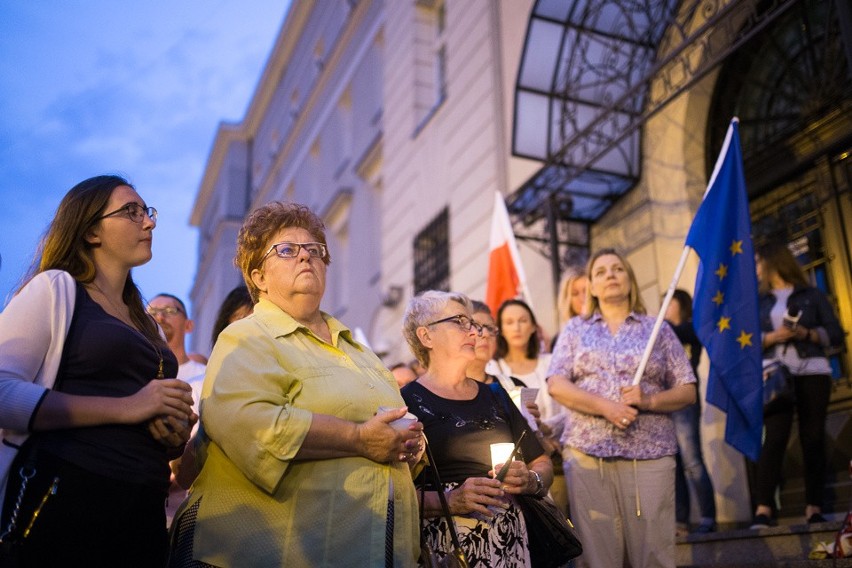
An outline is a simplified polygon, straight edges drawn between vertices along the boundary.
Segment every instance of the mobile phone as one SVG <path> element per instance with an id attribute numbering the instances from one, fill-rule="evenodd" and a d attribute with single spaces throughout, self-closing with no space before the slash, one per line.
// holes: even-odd
<path id="1" fill-rule="evenodd" d="M 802 313 L 800 309 L 795 315 L 791 314 L 788 309 L 783 318 L 783 325 L 789 329 L 796 330 Z"/>

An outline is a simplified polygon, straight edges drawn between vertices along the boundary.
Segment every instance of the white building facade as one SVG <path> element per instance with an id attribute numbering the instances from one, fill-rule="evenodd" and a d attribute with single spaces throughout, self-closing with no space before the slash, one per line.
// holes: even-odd
<path id="1" fill-rule="evenodd" d="M 390 363 L 412 358 L 400 334 L 404 303 L 416 292 L 434 286 L 484 298 L 493 192 L 507 194 L 539 164 L 509 155 L 514 81 L 531 3 L 517 0 L 413 1 L 294 1 L 245 116 L 239 124 L 222 124 L 216 137 L 190 222 L 200 228 L 199 267 L 192 293 L 196 325 L 192 349 L 205 353 L 219 303 L 240 278 L 233 264 L 236 231 L 249 210 L 275 199 L 305 203 L 325 220 L 332 258 L 323 309 L 363 332 L 369 344 Z M 555 333 L 554 294 L 547 261 L 528 249 L 522 252 L 531 283 L 534 306 L 549 333 Z M 431 260 L 415 276 L 415 248 Z"/>
<path id="2" fill-rule="evenodd" d="M 543 167 L 539 161 L 512 156 L 515 90 L 531 12 L 542 0 L 294 0 L 242 122 L 220 126 L 202 179 L 190 222 L 200 229 L 197 276 L 191 294 L 196 326 L 191 350 L 205 353 L 220 302 L 242 279 L 233 264 L 236 234 L 249 211 L 274 199 L 304 203 L 324 219 L 332 258 L 323 309 L 358 331 L 388 365 L 412 358 L 400 333 L 405 302 L 418 292 L 430 288 L 451 289 L 481 300 L 485 295 L 493 194 L 514 195 Z M 719 65 L 648 117 L 637 136 L 640 167 L 633 185 L 594 220 L 580 224 L 579 248 L 616 247 L 625 252 L 635 270 L 646 305 L 654 311 L 668 286 L 715 157 L 709 150 L 723 120 L 718 115 L 765 105 L 756 92 L 745 90 L 735 72 L 750 62 L 735 60 L 736 65 Z M 848 221 L 852 216 L 852 124 L 847 75 L 839 101 L 802 134 L 790 134 L 786 144 L 800 154 L 786 158 L 782 166 L 799 168 L 774 177 L 776 166 L 746 168 L 760 189 L 751 202 L 757 226 L 767 228 L 775 218 L 819 218 L 819 255 L 809 268 L 828 280 L 843 326 L 852 327 L 852 260 Z M 716 489 L 720 522 L 747 521 L 751 515 L 742 457 L 724 443 L 723 414 L 711 408 L 705 414 L 703 445 Z M 557 333 L 552 262 L 540 253 L 547 246 L 533 239 L 519 242 L 537 317 L 549 335 Z M 829 419 L 831 463 L 849 464 L 852 396 L 848 354 L 838 356 L 839 373 Z M 799 247 L 817 244 L 811 232 L 783 235 Z M 698 263 L 691 258 L 680 286 L 691 291 Z M 799 4 L 817 12 L 825 2 L 800 0 Z M 802 28 L 779 17 L 774 27 Z M 678 78 L 660 77 L 652 90 Z M 765 146 L 778 145 L 778 139 L 765 135 Z M 655 54 L 666 58 L 670 42 Z M 726 60 L 746 59 L 741 50 Z M 793 210 L 806 197 L 811 206 Z M 690 3 L 668 2 L 685 11 Z M 707 23 L 697 13 L 695 29 Z"/>

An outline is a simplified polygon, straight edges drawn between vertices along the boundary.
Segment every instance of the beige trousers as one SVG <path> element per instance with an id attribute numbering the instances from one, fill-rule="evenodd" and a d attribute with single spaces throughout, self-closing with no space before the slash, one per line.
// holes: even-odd
<path id="1" fill-rule="evenodd" d="M 567 446 L 563 451 L 563 462 L 571 507 L 571 518 L 577 529 L 584 551 L 577 561 L 577 567 L 596 568 L 675 568 L 675 483 L 675 458 L 671 456 L 650 460 L 637 460 L 593 457 Z"/>

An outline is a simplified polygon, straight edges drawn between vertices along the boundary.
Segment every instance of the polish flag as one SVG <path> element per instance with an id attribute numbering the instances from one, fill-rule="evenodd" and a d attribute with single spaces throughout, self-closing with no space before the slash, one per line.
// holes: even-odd
<path id="1" fill-rule="evenodd" d="M 486 293 L 486 303 L 495 315 L 499 307 L 505 300 L 519 297 L 528 300 L 529 296 L 526 283 L 526 279 L 506 206 L 502 195 L 499 191 L 495 193 L 495 201 L 491 225 L 489 266 Z"/>

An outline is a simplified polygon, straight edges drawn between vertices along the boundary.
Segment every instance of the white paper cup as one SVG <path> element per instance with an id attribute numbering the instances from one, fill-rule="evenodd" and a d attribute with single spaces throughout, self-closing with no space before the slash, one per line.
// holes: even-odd
<path id="1" fill-rule="evenodd" d="M 407 412 L 403 417 L 389 423 L 389 425 L 399 431 L 407 431 L 410 425 L 411 425 L 418 421 L 417 416 L 410 412 Z M 377 409 L 377 413 L 382 413 L 397 409 L 397 407 L 381 406 Z"/>
<path id="2" fill-rule="evenodd" d="M 514 444 L 510 442 L 506 443 L 493 443 L 490 445 L 492 468 L 494 470 L 495 476 L 498 472 L 496 467 L 507 462 L 514 448 Z"/>

